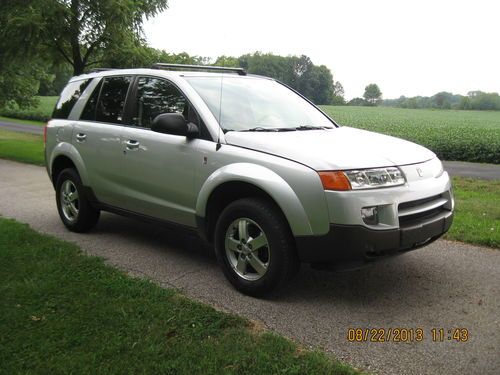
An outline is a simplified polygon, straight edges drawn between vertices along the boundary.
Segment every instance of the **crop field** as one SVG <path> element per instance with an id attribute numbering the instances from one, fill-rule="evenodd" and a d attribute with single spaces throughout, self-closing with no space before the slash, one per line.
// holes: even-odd
<path id="1" fill-rule="evenodd" d="M 500 111 L 488 111 L 438 110 L 416 109 L 406 109 L 383 107 L 326 106 L 320 106 L 323 110 L 340 124 L 378 132 L 406 139 L 428 147 L 444 160 L 457 160 L 500 164 Z"/>

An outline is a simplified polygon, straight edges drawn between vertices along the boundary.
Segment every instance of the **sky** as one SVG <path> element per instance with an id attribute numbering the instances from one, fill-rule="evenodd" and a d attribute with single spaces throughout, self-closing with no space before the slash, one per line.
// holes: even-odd
<path id="1" fill-rule="evenodd" d="M 308 55 L 316 65 L 327 65 L 336 80 L 343 84 L 347 100 L 363 94 L 365 86 L 370 83 L 378 84 L 385 98 L 396 98 L 400 96 L 430 96 L 440 91 L 447 91 L 463 95 L 472 90 L 500 93 L 500 0 L 418 0 L 346 0 L 342 1 L 332 0 L 255 0 L 249 1 L 231 0 L 169 0 L 169 9 L 144 24 L 145 35 L 150 45 L 174 53 L 186 52 L 190 54 L 215 58 L 221 55 L 237 56 L 258 51 L 283 55 Z"/>

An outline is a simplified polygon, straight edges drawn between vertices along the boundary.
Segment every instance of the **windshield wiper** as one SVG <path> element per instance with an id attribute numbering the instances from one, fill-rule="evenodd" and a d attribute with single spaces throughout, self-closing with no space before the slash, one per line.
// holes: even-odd
<path id="1" fill-rule="evenodd" d="M 258 131 L 265 132 L 274 132 L 277 130 L 274 128 L 266 128 L 258 126 L 258 127 L 251 128 L 249 129 L 241 130 L 241 132 L 260 132 Z"/>
<path id="2" fill-rule="evenodd" d="M 306 125 L 302 125 L 294 128 L 296 130 L 322 130 L 329 129 L 328 127 L 320 126 Z"/>
<path id="3" fill-rule="evenodd" d="M 261 126 L 252 128 L 249 129 L 241 130 L 241 132 L 275 132 L 290 131 L 294 131 L 297 129 L 295 128 L 268 128 L 260 127 Z"/>

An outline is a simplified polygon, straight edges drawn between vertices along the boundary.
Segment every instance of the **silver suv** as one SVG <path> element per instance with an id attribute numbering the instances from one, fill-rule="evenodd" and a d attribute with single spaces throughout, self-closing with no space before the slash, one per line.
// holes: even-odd
<path id="1" fill-rule="evenodd" d="M 241 292 L 252 295 L 263 295 L 286 283 L 298 270 L 301 261 L 320 267 L 351 268 L 426 245 L 443 235 L 452 223 L 454 203 L 449 176 L 434 153 L 423 147 L 400 139 L 339 125 L 303 96 L 276 80 L 247 74 L 241 69 L 156 64 L 152 69 L 104 70 L 72 78 L 62 93 L 46 129 L 46 166 L 56 191 L 57 206 L 62 221 L 69 230 L 85 233 L 97 223 L 101 210 L 163 222 L 192 230 L 214 245 L 218 261 L 229 281 Z"/>

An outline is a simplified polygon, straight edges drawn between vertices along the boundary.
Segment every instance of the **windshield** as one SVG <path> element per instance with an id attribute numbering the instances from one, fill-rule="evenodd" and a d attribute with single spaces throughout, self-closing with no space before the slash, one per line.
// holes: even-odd
<path id="1" fill-rule="evenodd" d="M 217 76 L 213 77 L 185 77 L 205 102 L 215 117 L 224 131 L 268 131 L 291 130 L 306 130 L 320 128 L 333 128 L 334 126 L 331 120 L 309 103 L 291 90 L 272 80 L 250 77 Z"/>

